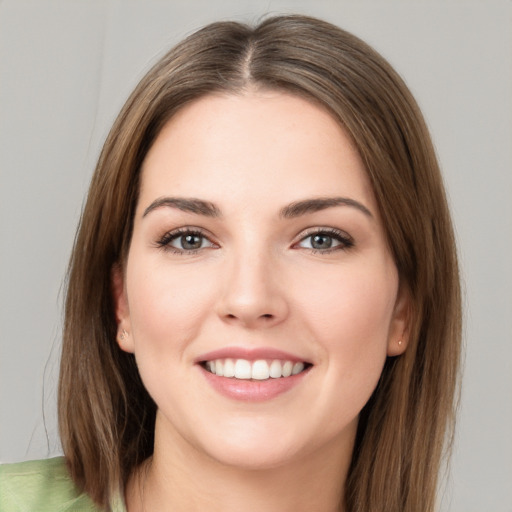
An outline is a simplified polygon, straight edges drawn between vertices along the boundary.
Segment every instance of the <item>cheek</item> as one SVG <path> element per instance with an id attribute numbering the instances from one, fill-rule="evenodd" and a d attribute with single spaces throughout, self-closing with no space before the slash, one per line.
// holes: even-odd
<path id="1" fill-rule="evenodd" d="M 153 265 L 149 264 L 138 265 L 134 259 L 132 267 L 128 266 L 127 289 L 129 299 L 130 319 L 136 348 L 147 350 L 152 347 L 159 350 L 181 350 L 186 347 L 187 342 L 196 336 L 201 324 L 202 316 L 209 310 L 212 300 L 212 291 L 207 279 L 200 273 L 194 271 L 190 265 L 173 266 L 162 264 Z"/>
<path id="2" fill-rule="evenodd" d="M 324 279 L 317 275 L 314 281 L 305 280 L 302 284 L 305 292 L 296 295 L 304 297 L 300 307 L 302 314 L 313 336 L 322 347 L 330 361 L 337 361 L 349 372 L 361 365 L 380 368 L 386 356 L 389 331 L 392 319 L 398 284 L 395 268 L 376 268 L 371 272 L 371 266 L 365 266 L 361 270 L 357 268 L 342 269 L 338 272 L 329 272 Z"/>

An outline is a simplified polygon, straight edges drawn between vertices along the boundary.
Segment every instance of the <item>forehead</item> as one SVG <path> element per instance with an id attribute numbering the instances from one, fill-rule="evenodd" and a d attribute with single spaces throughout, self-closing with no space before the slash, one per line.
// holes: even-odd
<path id="1" fill-rule="evenodd" d="M 141 200 L 152 201 L 156 197 L 167 194 L 202 197 L 214 202 L 237 198 L 250 204 L 263 200 L 267 202 L 271 199 L 283 203 L 294 201 L 303 196 L 315 196 L 350 195 L 373 206 L 374 199 L 370 183 L 362 161 L 352 142 L 338 122 L 324 109 L 307 100 L 287 93 L 272 91 L 260 91 L 241 94 L 207 95 L 184 107 L 165 125 L 147 155 L 142 168 Z"/>

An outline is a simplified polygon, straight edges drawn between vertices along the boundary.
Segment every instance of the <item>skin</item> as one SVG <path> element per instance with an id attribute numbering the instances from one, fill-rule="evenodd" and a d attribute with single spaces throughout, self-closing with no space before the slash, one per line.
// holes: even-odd
<path id="1" fill-rule="evenodd" d="M 407 298 L 400 288 L 397 271 L 388 248 L 374 195 L 361 159 L 340 125 L 324 110 L 303 99 L 280 92 L 251 90 L 239 95 L 209 95 L 183 108 L 162 130 L 144 161 L 140 194 L 135 216 L 133 235 L 126 264 L 113 275 L 119 330 L 120 348 L 134 353 L 145 385 L 158 406 L 154 457 L 130 479 L 126 494 L 129 511 L 146 510 L 199 510 L 338 511 L 352 452 L 359 413 L 376 386 L 387 356 L 399 355 L 406 348 Z M 314 365 L 295 387 L 275 398 L 258 402 L 235 400 L 221 395 L 208 384 L 196 359 L 203 354 L 228 346 L 278 348 Z M 288 218 L 281 216 L 282 209 L 299 200 L 342 196 L 363 206 L 342 204 Z M 164 205 L 146 209 L 163 197 L 200 199 L 214 204 L 221 216 L 211 217 Z M 204 233 L 199 251 L 186 251 L 179 237 L 162 247 L 165 235 L 177 229 L 191 227 Z M 323 238 L 334 247 L 312 249 L 311 231 L 337 230 L 343 239 Z"/>

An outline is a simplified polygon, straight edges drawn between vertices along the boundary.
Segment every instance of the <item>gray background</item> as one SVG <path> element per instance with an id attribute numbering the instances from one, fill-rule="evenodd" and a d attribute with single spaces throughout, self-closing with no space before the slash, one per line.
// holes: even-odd
<path id="1" fill-rule="evenodd" d="M 115 1 L 71 0 L 0 1 L 0 458 L 2 462 L 44 457 L 59 453 L 55 416 L 55 396 L 59 355 L 63 276 L 81 206 L 99 148 L 119 108 L 144 71 L 169 46 L 208 21 L 233 18 L 254 22 L 264 13 L 301 12 L 323 17 L 355 33 L 376 47 L 406 79 L 426 115 L 444 172 L 456 226 L 463 271 L 466 303 L 465 324 L 466 361 L 461 408 L 451 476 L 445 478 L 442 509 L 458 512 L 512 512 L 512 200 L 512 2 L 508 0 L 455 1 L 332 0 L 300 1 Z"/>

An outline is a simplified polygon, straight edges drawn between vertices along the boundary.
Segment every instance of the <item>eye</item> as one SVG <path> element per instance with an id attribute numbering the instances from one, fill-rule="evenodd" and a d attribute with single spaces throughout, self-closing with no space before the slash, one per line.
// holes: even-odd
<path id="1" fill-rule="evenodd" d="M 347 234 L 339 230 L 333 229 L 323 229 L 308 233 L 294 246 L 302 248 L 309 249 L 315 252 L 321 252 L 328 253 L 333 251 L 346 249 L 352 247 L 354 244 L 353 239 Z"/>
<path id="2" fill-rule="evenodd" d="M 202 249 L 216 247 L 216 245 L 200 231 L 187 229 L 180 229 L 165 234 L 158 242 L 158 246 L 166 250 L 170 250 L 173 252 L 182 254 L 187 253 L 192 254 Z"/>

